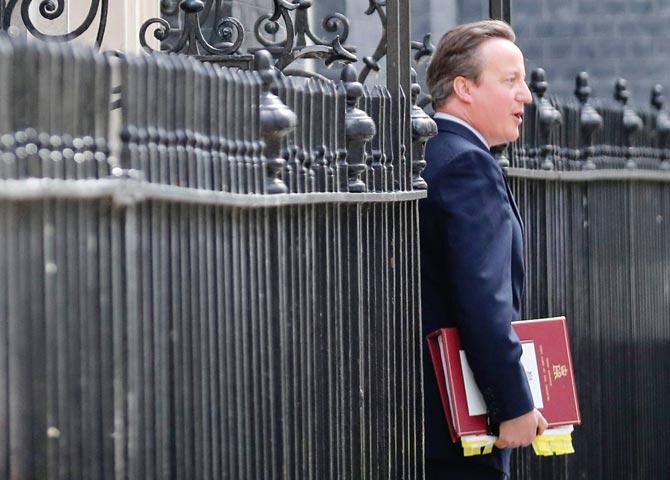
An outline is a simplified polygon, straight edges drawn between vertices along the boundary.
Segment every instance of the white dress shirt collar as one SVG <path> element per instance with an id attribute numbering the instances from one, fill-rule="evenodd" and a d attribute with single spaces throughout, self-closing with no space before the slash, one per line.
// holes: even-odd
<path id="1" fill-rule="evenodd" d="M 468 123 L 460 118 L 450 114 L 443 112 L 437 112 L 434 114 L 434 118 L 439 118 L 452 121 L 461 125 L 467 128 L 475 134 L 487 148 L 490 148 L 482 135 L 473 127 Z"/>

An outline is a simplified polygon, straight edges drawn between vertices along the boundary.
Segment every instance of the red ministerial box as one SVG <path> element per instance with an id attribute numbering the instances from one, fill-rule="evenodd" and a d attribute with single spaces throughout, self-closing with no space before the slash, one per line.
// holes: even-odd
<path id="1" fill-rule="evenodd" d="M 544 416 L 550 427 L 565 425 L 577 425 L 581 423 L 567 332 L 565 317 L 552 318 L 511 322 L 524 348 L 524 363 L 536 406 Z M 427 338 L 428 345 L 437 378 L 437 383 L 453 441 L 456 442 L 460 436 L 485 434 L 487 430 L 486 413 L 471 415 L 468 406 L 468 399 L 473 410 L 477 410 L 477 402 L 474 398 L 481 395 L 469 378 L 471 373 L 461 349 L 457 328 L 445 328 L 429 334 Z M 468 387 L 468 395 L 466 395 L 466 383 Z"/>

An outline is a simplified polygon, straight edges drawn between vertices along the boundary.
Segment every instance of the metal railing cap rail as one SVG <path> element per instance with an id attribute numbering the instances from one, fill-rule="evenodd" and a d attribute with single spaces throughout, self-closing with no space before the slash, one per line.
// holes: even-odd
<path id="1" fill-rule="evenodd" d="M 418 200 L 426 196 L 426 191 L 414 191 L 363 193 L 331 192 L 295 193 L 267 195 L 261 194 L 242 194 L 151 183 L 135 178 L 111 177 L 101 179 L 66 180 L 43 178 L 37 178 L 0 180 L 0 201 L 30 201 L 50 199 L 88 200 L 110 198 L 115 205 L 124 206 L 147 201 L 158 201 L 242 208 L 262 208 L 301 205 L 330 204 L 392 203 Z"/>
<path id="2" fill-rule="evenodd" d="M 670 182 L 670 171 L 629 169 L 612 169 L 590 170 L 577 171 L 545 170 L 510 167 L 505 170 L 509 178 L 518 178 L 572 182 L 620 181 L 635 181 Z"/>

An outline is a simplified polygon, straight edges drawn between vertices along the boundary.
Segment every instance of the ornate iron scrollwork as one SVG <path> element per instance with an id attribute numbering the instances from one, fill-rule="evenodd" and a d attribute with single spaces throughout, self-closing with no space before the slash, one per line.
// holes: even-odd
<path id="1" fill-rule="evenodd" d="M 307 11 L 313 5 L 310 0 L 274 0 L 274 10 L 272 14 L 267 14 L 259 17 L 254 26 L 254 30 L 257 41 L 271 53 L 277 59 L 276 68 L 283 70 L 298 59 L 311 58 L 322 58 L 328 66 L 336 61 L 355 62 L 357 59 L 350 49 L 343 46 L 349 34 L 349 21 L 345 16 L 339 13 L 332 14 L 323 19 L 322 26 L 326 32 L 336 34 L 332 40 L 323 39 L 312 32 L 309 22 Z M 280 18 L 284 24 L 286 37 L 278 41 L 268 36 L 278 34 L 280 30 Z M 307 39 L 311 41 L 313 45 L 307 45 Z M 295 12 L 295 19 L 291 16 L 291 12 Z"/>
<path id="2" fill-rule="evenodd" d="M 379 72 L 380 69 L 379 62 L 386 54 L 387 45 L 386 16 L 385 8 L 386 4 L 386 0 L 369 0 L 369 6 L 365 13 L 367 15 L 377 14 L 379 18 L 383 29 L 381 38 L 372 56 L 367 56 L 363 58 L 364 67 L 359 76 L 359 82 L 364 83 L 371 71 Z"/>
<path id="3" fill-rule="evenodd" d="M 98 16 L 99 20 L 95 44 L 99 48 L 104 37 L 107 21 L 109 0 L 92 0 L 87 14 L 81 24 L 71 31 L 64 34 L 48 34 L 43 32 L 36 27 L 30 13 L 30 8 L 35 0 L 23 0 L 20 6 L 21 20 L 29 33 L 40 40 L 45 40 L 64 42 L 70 41 L 79 37 L 93 25 Z M 38 7 L 38 11 L 41 17 L 50 21 L 58 19 L 65 12 L 66 0 L 41 0 Z M 1 21 L 2 31 L 10 28 L 13 14 L 20 0 L 10 0 L 3 9 Z"/>
<path id="4" fill-rule="evenodd" d="M 230 16 L 219 19 L 219 2 L 209 0 L 205 3 L 201 0 L 162 0 L 161 11 L 164 17 L 177 15 L 177 5 L 184 11 L 181 29 L 175 32 L 175 28 L 166 18 L 151 18 L 142 25 L 140 32 L 140 41 L 144 49 L 150 53 L 154 51 L 148 44 L 147 37 L 153 25 L 153 36 L 164 44 L 161 52 L 174 52 L 198 56 L 205 60 L 229 64 L 234 63 L 244 63 L 239 60 L 244 56 L 238 53 L 244 39 L 244 28 L 238 20 Z M 340 13 L 331 14 L 322 21 L 324 31 L 335 35 L 332 40 L 321 38 L 311 30 L 308 18 L 308 10 L 312 5 L 311 0 L 274 0 L 274 10 L 272 14 L 263 15 L 255 22 L 254 29 L 256 38 L 263 48 L 269 51 L 275 59 L 276 67 L 281 70 L 285 70 L 287 66 L 301 58 L 322 58 L 328 66 L 335 61 L 353 62 L 357 59 L 351 50 L 342 45 L 349 35 L 349 20 Z M 215 15 L 214 29 L 217 37 L 224 40 L 214 44 L 205 38 L 202 27 L 211 15 Z M 273 37 L 279 33 L 281 28 L 280 21 L 285 25 L 285 38 L 278 40 Z"/>
<path id="5" fill-rule="evenodd" d="M 204 54 L 225 56 L 237 53 L 244 39 L 244 29 L 241 23 L 233 17 L 228 17 L 218 20 L 216 26 L 217 32 L 225 41 L 216 45 L 211 45 L 204 37 L 201 27 L 200 13 L 206 8 L 202 0 L 183 0 L 178 5 L 184 13 L 184 18 L 180 36 L 175 45 L 162 51 L 168 53 L 182 53 L 190 55 L 204 55 Z M 140 43 L 147 53 L 153 53 L 154 49 L 149 46 L 147 40 L 147 34 L 151 25 L 156 25 L 153 35 L 157 40 L 162 41 L 166 39 L 172 28 L 167 20 L 160 18 L 153 18 L 144 22 L 140 30 Z M 161 3 L 161 7 L 172 11 L 172 3 L 165 1 Z"/>
<path id="6" fill-rule="evenodd" d="M 418 63 L 425 57 L 431 57 L 435 50 L 435 46 L 431 40 L 431 33 L 427 33 L 421 42 L 417 41 L 411 41 L 411 49 L 415 51 L 414 60 Z"/>
<path id="7" fill-rule="evenodd" d="M 368 8 L 365 12 L 366 15 L 372 15 L 377 13 L 383 29 L 382 36 L 372 56 L 367 56 L 363 58 L 364 67 L 359 76 L 359 82 L 364 83 L 371 71 L 378 72 L 380 69 L 379 62 L 387 53 L 387 20 L 385 8 L 386 6 L 386 0 L 369 0 L 369 4 Z M 434 53 L 435 47 L 431 41 L 431 34 L 427 33 L 421 42 L 415 41 L 411 41 L 411 49 L 416 51 L 414 59 L 418 63 L 425 57 L 429 57 Z M 419 100 L 417 105 L 424 106 L 431 101 L 427 101 Z"/>

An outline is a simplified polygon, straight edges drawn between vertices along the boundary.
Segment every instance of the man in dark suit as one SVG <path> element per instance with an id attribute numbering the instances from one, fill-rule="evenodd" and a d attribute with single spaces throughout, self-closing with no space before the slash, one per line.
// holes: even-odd
<path id="1" fill-rule="evenodd" d="M 459 26 L 446 33 L 438 45 L 428 70 L 427 82 L 433 101 L 439 133 L 426 146 L 427 167 L 422 174 L 428 183 L 428 197 L 420 202 L 423 335 L 444 327 L 457 327 L 470 366 L 487 405 L 489 421 L 498 436 L 493 454 L 464 458 L 460 444 L 451 442 L 428 351 L 424 349 L 426 452 L 427 479 L 456 480 L 509 479 L 510 448 L 529 445 L 537 434 L 544 431 L 547 423 L 534 406 L 524 371 L 520 363 L 521 345 L 510 323 L 519 319 L 524 271 L 522 222 L 504 174 L 488 148 L 515 140 L 519 134 L 524 104 L 532 100 L 525 80 L 524 61 L 510 26 L 500 21 L 484 21 Z"/>

